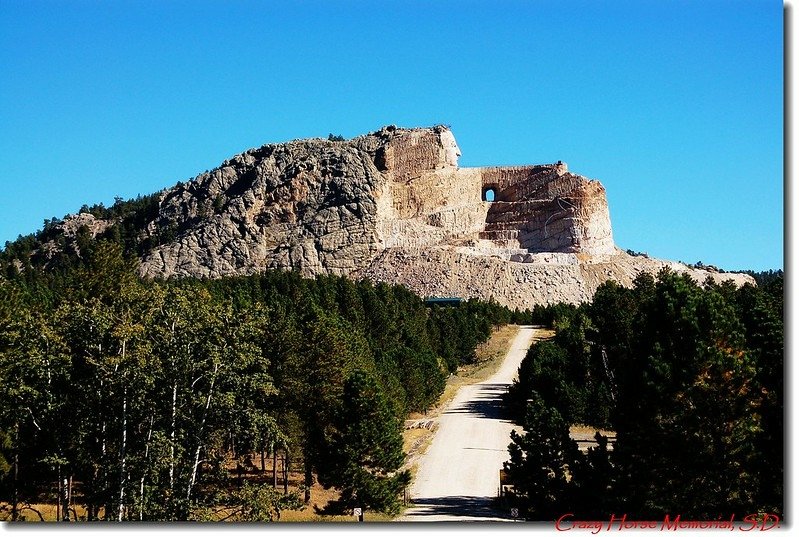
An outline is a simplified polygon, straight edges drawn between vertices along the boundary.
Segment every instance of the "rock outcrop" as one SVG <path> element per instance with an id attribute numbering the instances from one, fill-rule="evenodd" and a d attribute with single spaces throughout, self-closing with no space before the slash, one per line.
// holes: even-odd
<path id="1" fill-rule="evenodd" d="M 207 277 L 252 273 L 267 269 L 293 269 L 305 275 L 336 274 L 404 284 L 423 296 L 451 296 L 493 299 L 512 307 L 529 307 L 537 303 L 587 301 L 600 283 L 612 278 L 628 286 L 640 272 L 656 272 L 666 265 L 697 278 L 732 279 L 739 284 L 750 280 L 748 276 L 695 270 L 681 264 L 629 256 L 614 245 L 604 187 L 600 183 L 569 172 L 566 163 L 511 167 L 460 168 L 457 163 L 460 152 L 452 132 L 446 127 L 400 129 L 392 126 L 345 142 L 314 139 L 267 145 L 236 156 L 215 169 L 162 192 L 157 215 L 142 232 L 148 236 L 166 236 L 170 239 L 144 254 L 139 271 L 146 277 L 198 276 Z"/>

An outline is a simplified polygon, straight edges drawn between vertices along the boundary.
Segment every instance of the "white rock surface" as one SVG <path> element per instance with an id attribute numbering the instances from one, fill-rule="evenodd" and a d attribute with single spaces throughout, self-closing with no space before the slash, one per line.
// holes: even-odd
<path id="1" fill-rule="evenodd" d="M 717 280 L 752 281 L 748 276 L 691 270 L 684 266 L 626 254 L 615 248 L 604 187 L 598 182 L 569 172 L 566 164 L 501 167 L 458 168 L 459 149 L 451 131 L 445 127 L 402 129 L 391 126 L 345 142 L 314 139 L 267 145 L 238 154 L 215 169 L 162 192 L 157 214 L 140 233 L 154 245 L 141 259 L 140 272 L 144 277 L 217 277 L 276 269 L 297 270 L 306 276 L 333 274 L 404 284 L 421 295 L 490 298 L 508 306 L 527 308 L 539 303 L 588 301 L 598 285 L 610 278 L 628 286 L 639 272 L 656 272 L 667 265 L 703 281 L 708 275 Z M 111 224 L 82 213 L 65 223 L 65 234 L 85 225 L 95 235 Z M 482 201 L 488 188 L 495 191 L 494 202 Z"/>

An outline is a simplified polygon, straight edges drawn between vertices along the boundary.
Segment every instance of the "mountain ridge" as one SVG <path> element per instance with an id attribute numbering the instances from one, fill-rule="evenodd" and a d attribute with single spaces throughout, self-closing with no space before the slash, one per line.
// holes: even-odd
<path id="1" fill-rule="evenodd" d="M 695 279 L 732 280 L 738 285 L 753 281 L 751 276 L 690 267 L 679 263 L 629 255 L 615 246 L 604 188 L 600 182 L 570 172 L 564 162 L 523 166 L 458 167 L 460 151 L 450 128 L 443 126 L 405 129 L 391 126 L 348 140 L 304 139 L 252 148 L 226 160 L 218 167 L 145 198 L 133 215 L 102 218 L 83 212 L 46 227 L 50 238 L 37 255 L 51 258 L 70 246 L 79 253 L 78 236 L 100 237 L 123 231 L 135 242 L 140 274 L 144 278 L 219 277 L 273 269 L 298 271 L 304 276 L 335 274 L 405 285 L 422 296 L 453 296 L 491 300 L 513 307 L 589 300 L 598 285 L 609 279 L 628 286 L 642 272 L 656 273 L 664 267 L 689 274 Z"/>

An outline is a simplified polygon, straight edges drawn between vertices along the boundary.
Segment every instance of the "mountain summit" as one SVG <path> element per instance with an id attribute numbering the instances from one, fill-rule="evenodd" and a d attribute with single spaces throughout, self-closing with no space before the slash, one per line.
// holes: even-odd
<path id="1" fill-rule="evenodd" d="M 217 277 L 276 269 L 296 270 L 306 276 L 333 274 L 404 284 L 420 295 L 490 299 L 512 307 L 526 308 L 539 303 L 587 301 L 600 284 L 610 278 L 628 286 L 640 272 L 655 273 L 665 266 L 680 272 L 688 272 L 696 279 L 751 281 L 749 276 L 693 268 L 679 263 L 628 255 L 614 244 L 604 187 L 597 181 L 571 173 L 565 163 L 504 167 L 458 167 L 459 148 L 450 129 L 444 126 L 406 129 L 390 126 L 347 141 L 312 139 L 265 145 L 233 157 L 215 169 L 159 193 L 156 206 L 140 220 L 139 243 L 148 245 L 141 253 L 140 274 L 145 277 Z M 78 217 L 93 235 L 104 232 L 115 223 L 83 214 L 69 218 L 61 225 L 65 233 Z"/>

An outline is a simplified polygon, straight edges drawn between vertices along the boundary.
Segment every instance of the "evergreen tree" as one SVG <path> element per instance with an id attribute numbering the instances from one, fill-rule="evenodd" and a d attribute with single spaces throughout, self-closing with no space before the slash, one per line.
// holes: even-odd
<path id="1" fill-rule="evenodd" d="M 157 197 L 132 203 L 117 200 L 112 208 L 94 207 L 85 210 L 121 220 L 98 239 L 84 229 L 74 241 L 65 241 L 63 260 L 37 258 L 44 236 L 21 239 L 0 255 L 3 270 L 12 280 L 0 280 L 0 500 L 16 507 L 9 510 L 15 519 L 26 502 L 48 500 L 50 484 L 68 476 L 75 484 L 74 494 L 86 507 L 88 520 L 206 520 L 220 502 L 228 502 L 236 520 L 273 518 L 287 496 L 271 485 L 247 485 L 246 479 L 232 477 L 227 466 L 236 462 L 251 469 L 253 453 L 282 452 L 287 466 L 305 466 L 306 503 L 315 472 L 344 487 L 343 503 L 362 497 L 369 508 L 392 512 L 408 474 L 397 470 L 402 462 L 400 425 L 407 412 L 427 410 L 444 390 L 444 348 L 452 370 L 473 355 L 474 345 L 486 337 L 493 318 L 500 322 L 511 315 L 505 308 L 475 303 L 434 314 L 406 288 L 328 277 L 307 280 L 292 272 L 268 272 L 260 275 L 209 280 L 141 281 L 130 255 L 143 244 L 135 233 L 137 217 L 157 206 Z M 346 409 L 367 408 L 366 421 L 351 424 L 342 418 Z M 343 459 L 333 445 L 342 446 L 343 438 L 357 448 Z M 439 324 L 448 326 L 446 337 L 440 337 Z"/>
<path id="2" fill-rule="evenodd" d="M 504 464 L 509 480 L 514 484 L 515 503 L 521 508 L 525 518 L 532 520 L 550 521 L 565 513 L 572 511 L 575 488 L 570 476 L 581 463 L 581 455 L 575 442 L 569 437 L 568 425 L 555 408 L 546 406 L 541 399 L 534 395 L 530 401 L 523 424 L 525 433 L 521 435 L 514 431 L 510 434 L 512 442 L 509 446 L 510 460 Z"/>
<path id="3" fill-rule="evenodd" d="M 740 326 L 732 309 L 716 291 L 704 291 L 688 278 L 666 272 L 659 276 L 653 300 L 643 303 L 641 321 L 633 352 L 640 358 L 637 367 L 629 367 L 622 376 L 621 398 L 616 419 L 618 438 L 614 459 L 620 472 L 618 492 L 644 516 L 658 516 L 674 510 L 696 517 L 709 516 L 726 509 L 752 509 L 751 482 L 738 478 L 753 462 L 753 440 L 760 428 L 760 417 L 751 410 L 761 405 L 752 361 L 745 351 Z"/>
<path id="4" fill-rule="evenodd" d="M 556 480 L 539 488 L 539 495 L 549 487 L 559 509 L 594 517 L 622 511 L 640 518 L 659 518 L 668 512 L 699 519 L 759 512 L 782 513 L 783 431 L 783 339 L 781 279 L 764 288 L 707 282 L 701 287 L 688 277 L 664 270 L 655 279 L 648 275 L 639 275 L 630 291 L 611 283 L 601 286 L 591 304 L 552 315 L 558 333 L 552 342 L 540 342 L 529 351 L 506 401 L 515 412 L 531 397 L 547 411 L 556 412 L 572 424 L 582 415 L 598 426 L 608 420 L 618 435 L 612 452 L 600 436 L 597 447 L 570 467 L 569 495 L 565 493 L 555 471 L 545 474 Z M 512 476 L 523 491 L 545 481 L 534 465 Z"/>
<path id="5" fill-rule="evenodd" d="M 336 486 L 341 490 L 341 498 L 328 507 L 330 511 L 341 512 L 357 507 L 395 514 L 399 509 L 399 495 L 411 479 L 408 471 L 398 471 L 404 461 L 402 446 L 401 425 L 382 392 L 379 384 L 370 374 L 358 369 L 349 376 L 344 389 L 342 410 L 336 420 L 337 430 L 330 444 L 330 450 L 333 455 L 331 463 L 320 475 L 320 481 L 325 487 Z"/>

